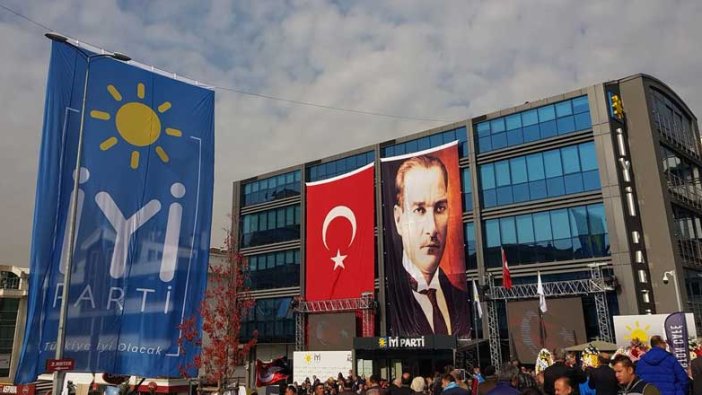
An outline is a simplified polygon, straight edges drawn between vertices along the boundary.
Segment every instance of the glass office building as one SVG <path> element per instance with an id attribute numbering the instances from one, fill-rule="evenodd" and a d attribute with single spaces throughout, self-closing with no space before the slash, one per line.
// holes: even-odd
<path id="1" fill-rule="evenodd" d="M 467 285 L 473 280 L 484 285 L 489 277 L 495 287 L 501 284 L 502 250 L 507 258 L 515 284 L 534 283 L 538 270 L 545 282 L 565 282 L 588 278 L 593 264 L 599 265 L 611 289 L 605 294 L 610 315 L 664 313 L 682 310 L 694 313 L 698 328 L 702 328 L 702 159 L 697 119 L 677 94 L 662 82 L 648 75 L 636 75 L 618 80 L 606 82 L 389 141 L 239 181 L 233 182 L 233 227 L 238 235 L 242 253 L 249 258 L 251 287 L 257 303 L 241 327 L 244 337 L 257 329 L 260 335 L 257 358 L 285 354 L 292 356 L 296 341 L 292 298 L 300 296 L 305 266 L 304 248 L 305 182 L 330 178 L 386 157 L 419 151 L 457 140 L 461 173 Z M 600 335 L 592 294 L 581 296 L 587 338 L 592 339 Z M 382 296 L 385 278 L 377 278 L 377 330 L 382 337 L 387 333 Z M 501 341 L 510 339 L 504 301 L 496 302 Z M 483 338 L 485 323 L 479 323 L 472 335 Z M 376 276 L 384 253 L 379 249 L 376 254 Z M 664 283 L 662 279 L 667 271 L 673 271 L 672 282 Z M 678 305 L 673 280 L 678 282 L 680 292 Z M 380 238 L 383 226 L 376 226 Z"/>

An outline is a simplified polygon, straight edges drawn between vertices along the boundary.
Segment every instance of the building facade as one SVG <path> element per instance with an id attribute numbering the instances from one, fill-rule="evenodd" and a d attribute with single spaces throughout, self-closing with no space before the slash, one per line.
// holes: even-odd
<path id="1" fill-rule="evenodd" d="M 17 367 L 25 326 L 28 290 L 28 269 L 6 265 L 0 265 L 0 384 L 12 384 Z"/>
<path id="2" fill-rule="evenodd" d="M 466 267 L 466 281 L 486 285 L 487 295 L 493 297 L 498 334 L 503 354 L 511 341 L 507 315 L 507 301 L 513 297 L 496 298 L 501 287 L 502 250 L 508 260 L 514 284 L 535 284 L 538 271 L 545 283 L 562 284 L 591 278 L 595 266 L 605 285 L 599 294 L 579 294 L 587 339 L 611 336 L 611 318 L 601 320 L 602 302 L 609 315 L 663 313 L 683 310 L 694 313 L 698 330 L 702 328 L 702 188 L 700 173 L 702 162 L 699 128 L 694 114 L 667 85 L 648 75 L 634 75 L 506 109 L 233 183 L 233 228 L 239 236 L 240 251 L 249 259 L 250 285 L 257 303 L 242 326 L 242 337 L 249 337 L 256 329 L 260 335 L 255 357 L 266 360 L 279 355 L 291 355 L 296 346 L 296 323 L 292 305 L 295 297 L 304 297 L 305 243 L 305 182 L 322 180 L 351 171 L 372 162 L 376 163 L 376 203 L 380 205 L 379 158 L 415 152 L 458 140 L 462 185 Z M 376 278 L 377 325 L 380 336 L 388 335 L 385 317 L 385 278 Z M 488 338 L 488 321 L 475 318 L 474 338 Z M 383 262 L 382 241 L 376 251 L 376 277 Z M 382 240 L 382 219 L 376 222 L 377 239 Z"/>

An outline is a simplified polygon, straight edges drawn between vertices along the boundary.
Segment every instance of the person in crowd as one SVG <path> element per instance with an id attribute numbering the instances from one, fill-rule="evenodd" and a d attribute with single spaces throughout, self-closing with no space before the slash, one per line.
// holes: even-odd
<path id="1" fill-rule="evenodd" d="M 342 385 L 342 390 L 339 395 L 356 395 L 355 391 L 353 389 L 353 381 L 348 379 L 344 379 L 340 381 L 341 387 Z"/>
<path id="2" fill-rule="evenodd" d="M 554 387 L 555 395 L 574 395 L 575 393 L 573 386 L 568 376 L 563 376 L 555 379 Z"/>
<path id="3" fill-rule="evenodd" d="M 693 380 L 692 387 L 692 395 L 702 395 L 702 357 L 696 357 L 690 364 L 691 376 Z"/>
<path id="4" fill-rule="evenodd" d="M 426 386 L 427 392 L 429 395 L 433 395 L 434 378 L 431 376 L 426 376 L 425 379 Z"/>
<path id="5" fill-rule="evenodd" d="M 518 395 L 520 392 L 516 389 L 519 369 L 510 363 L 504 366 L 499 372 L 497 378 L 497 382 L 494 388 L 487 392 L 486 395 Z"/>
<path id="6" fill-rule="evenodd" d="M 366 390 L 366 395 L 382 395 L 380 384 L 380 379 L 378 375 L 374 374 L 373 374 L 369 377 L 368 382 L 368 387 Z"/>
<path id="7" fill-rule="evenodd" d="M 483 370 L 484 376 L 484 382 L 478 385 L 478 395 L 485 395 L 496 386 L 497 382 L 496 370 L 494 366 L 489 365 Z"/>
<path id="8" fill-rule="evenodd" d="M 448 373 L 443 376 L 441 380 L 442 385 L 442 389 L 441 395 L 469 395 L 468 390 L 462 388 L 457 385 L 455 377 Z"/>
<path id="9" fill-rule="evenodd" d="M 420 376 L 416 376 L 412 381 L 410 386 L 412 395 L 425 395 L 427 394 L 426 387 L 427 389 L 426 383 L 424 378 Z"/>
<path id="10" fill-rule="evenodd" d="M 403 373 L 401 376 L 396 378 L 393 382 L 389 389 L 389 395 L 410 395 L 411 391 L 410 387 L 411 379 L 408 373 L 407 374 Z"/>
<path id="11" fill-rule="evenodd" d="M 616 395 L 619 390 L 619 386 L 613 369 L 609 366 L 610 360 L 610 356 L 601 352 L 598 356 L 598 367 L 588 369 L 587 373 L 589 378 L 588 385 L 590 388 L 595 390 L 596 395 Z"/>
<path id="12" fill-rule="evenodd" d="M 530 387 L 531 388 L 527 388 L 519 393 L 521 394 L 519 395 L 543 395 L 539 389 Z"/>
<path id="13" fill-rule="evenodd" d="M 577 386 L 587 380 L 584 371 L 574 366 L 575 360 L 574 354 L 566 352 L 564 349 L 558 349 L 554 351 L 555 363 L 544 370 L 544 381 L 543 390 L 546 395 L 555 395 L 555 383 L 556 379 L 566 376 L 570 379 L 570 384 L 573 386 Z"/>
<path id="14" fill-rule="evenodd" d="M 684 369 L 675 357 L 666 350 L 667 345 L 661 336 L 651 336 L 650 343 L 651 347 L 638 362 L 636 366 L 636 375 L 645 381 L 656 386 L 662 395 L 686 395 L 688 389 L 689 379 Z"/>
<path id="15" fill-rule="evenodd" d="M 319 380 L 315 377 L 317 376 L 313 376 L 313 378 L 316 382 L 313 387 L 313 394 L 316 395 L 325 395 L 325 388 L 323 383 L 319 382 Z"/>
<path id="16" fill-rule="evenodd" d="M 634 365 L 630 358 L 625 355 L 618 355 L 612 360 L 613 370 L 615 371 L 615 375 L 620 386 L 619 395 L 662 395 L 655 385 L 648 383 L 638 377 L 635 373 Z"/>
<path id="17" fill-rule="evenodd" d="M 354 390 L 357 395 L 365 395 L 367 388 L 367 381 L 363 378 L 357 378 L 356 382 L 354 384 Z"/>
<path id="18" fill-rule="evenodd" d="M 518 391 L 522 392 L 528 388 L 534 388 L 538 390 L 539 387 L 536 380 L 532 374 L 522 367 L 518 373 L 517 378 L 517 385 L 516 387 Z"/>
<path id="19" fill-rule="evenodd" d="M 287 386 L 286 386 L 284 394 L 287 395 L 297 395 L 298 389 L 297 391 L 297 387 L 293 385 L 289 385 Z"/>

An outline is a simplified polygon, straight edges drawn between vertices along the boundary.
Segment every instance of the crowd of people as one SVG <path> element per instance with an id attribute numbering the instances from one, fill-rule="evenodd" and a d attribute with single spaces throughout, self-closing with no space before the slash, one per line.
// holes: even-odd
<path id="1" fill-rule="evenodd" d="M 369 378 L 356 376 L 351 371 L 345 378 L 340 372 L 337 378 L 332 378 L 322 381 L 316 377 L 286 386 L 285 395 L 640 395 L 702 395 L 702 357 L 693 361 L 690 370 L 686 371 L 674 356 L 666 350 L 667 343 L 659 336 L 653 336 L 650 340 L 651 349 L 637 361 L 633 361 L 629 356 L 620 354 L 612 356 L 605 353 L 598 353 L 596 367 L 580 362 L 576 353 L 559 350 L 554 351 L 553 363 L 538 373 L 523 366 L 517 361 L 510 362 L 498 370 L 491 366 L 474 368 L 469 373 L 449 367 L 428 377 L 413 376 L 408 372 L 404 372 L 398 377 L 388 381 L 372 374 Z"/>

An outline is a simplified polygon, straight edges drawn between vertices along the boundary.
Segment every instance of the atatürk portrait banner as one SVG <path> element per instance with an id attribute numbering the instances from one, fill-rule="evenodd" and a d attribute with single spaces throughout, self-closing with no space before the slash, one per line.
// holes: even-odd
<path id="1" fill-rule="evenodd" d="M 457 141 L 431 149 L 410 154 L 381 159 L 384 238 L 385 253 L 384 258 L 387 281 L 387 314 L 390 333 L 395 336 L 432 335 L 468 335 L 470 331 L 467 288 L 465 272 L 461 185 L 458 162 Z"/>

